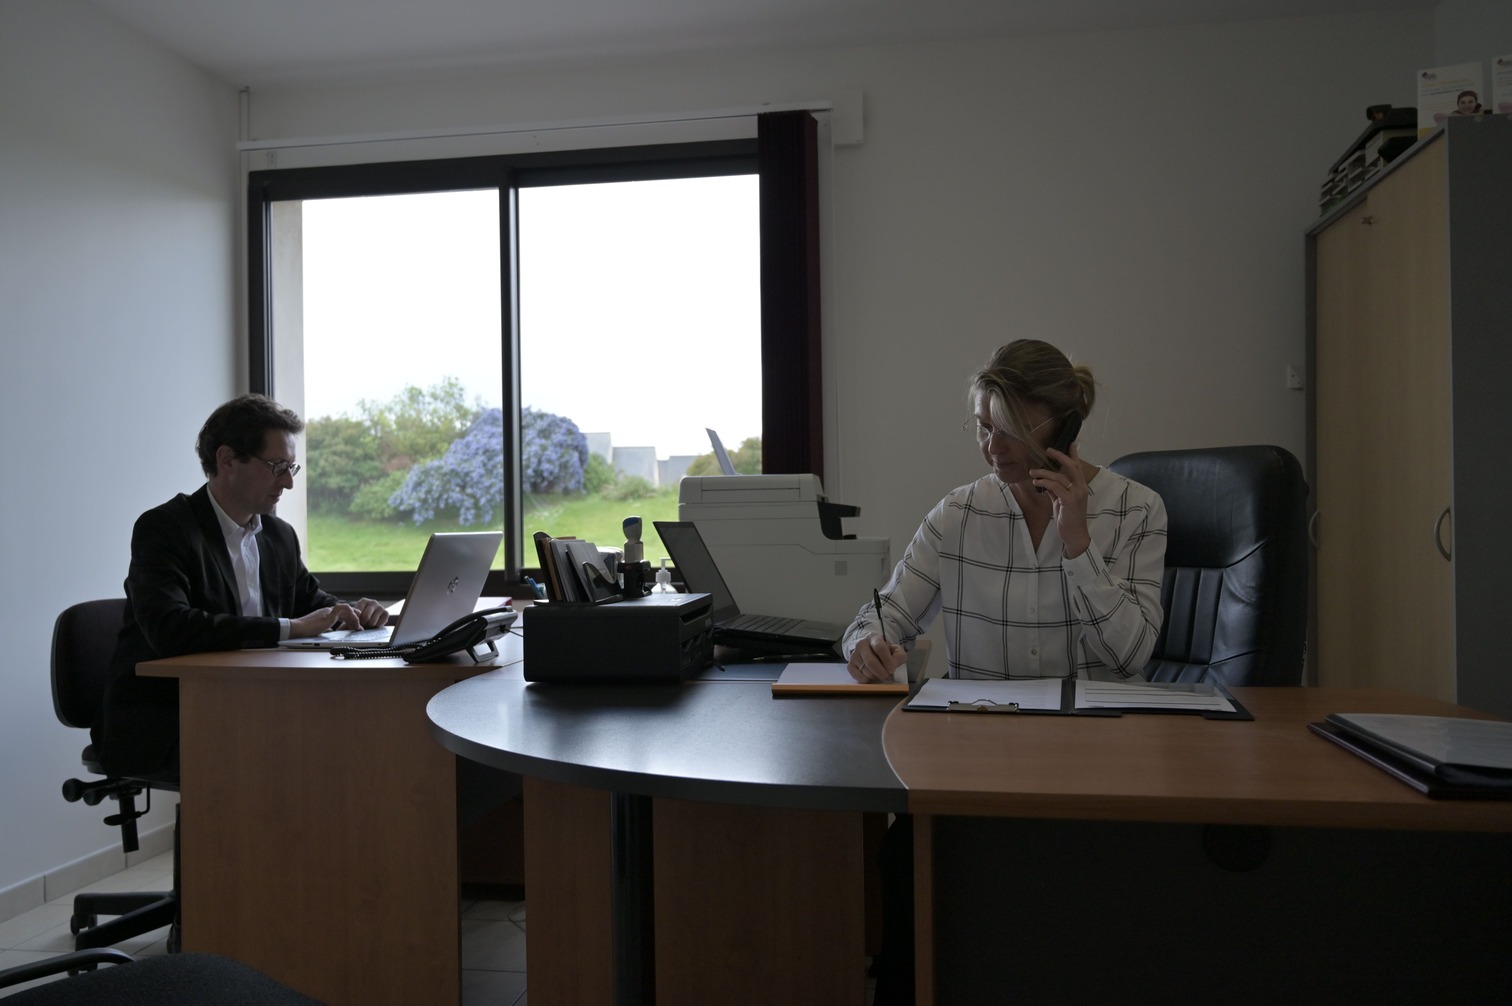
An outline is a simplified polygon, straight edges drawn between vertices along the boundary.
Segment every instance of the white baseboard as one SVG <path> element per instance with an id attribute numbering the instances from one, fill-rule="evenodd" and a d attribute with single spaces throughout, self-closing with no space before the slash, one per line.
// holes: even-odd
<path id="1" fill-rule="evenodd" d="M 89 885 L 172 850 L 174 841 L 174 825 L 170 823 L 139 833 L 139 851 L 127 855 L 117 846 L 96 852 L 0 890 L 0 921 L 4 921 L 49 902 L 65 897 Z"/>

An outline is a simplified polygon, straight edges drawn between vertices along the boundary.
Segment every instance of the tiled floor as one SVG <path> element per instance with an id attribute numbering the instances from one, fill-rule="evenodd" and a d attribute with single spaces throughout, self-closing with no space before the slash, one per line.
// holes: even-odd
<path id="1" fill-rule="evenodd" d="M 522 1006 L 526 1005 L 525 942 L 525 904 L 519 901 L 463 900 L 461 917 L 463 981 L 463 1006 Z M 0 923 L 0 969 L 39 960 L 73 950 L 69 925 L 73 893 Z M 161 890 L 171 887 L 172 856 L 169 852 L 89 886 L 88 890 L 118 891 Z M 166 953 L 167 928 L 121 943 L 118 948 L 137 957 Z M 20 989 L 0 990 L 0 998 Z"/>

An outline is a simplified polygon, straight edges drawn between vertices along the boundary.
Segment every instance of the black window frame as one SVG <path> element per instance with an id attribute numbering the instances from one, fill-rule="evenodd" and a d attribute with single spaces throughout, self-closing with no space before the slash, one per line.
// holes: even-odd
<path id="1" fill-rule="evenodd" d="M 518 269 L 518 190 L 529 187 L 760 173 L 757 139 L 718 141 L 251 171 L 247 179 L 249 390 L 278 397 L 274 386 L 270 225 L 274 202 L 494 188 L 499 191 L 502 371 L 500 376 L 504 414 L 504 569 L 492 571 L 484 588 L 486 595 L 528 595 L 520 586 L 524 574 L 538 572 L 533 545 L 527 544 L 521 529 L 523 502 L 518 464 L 520 436 Z M 805 459 L 816 473 L 820 445 L 813 444 L 812 428 L 772 420 L 791 411 L 785 399 L 793 393 L 764 365 L 763 419 L 764 455 Z M 403 596 L 412 572 L 315 570 L 325 588 L 342 595 Z M 816 421 L 819 387 L 816 367 L 796 367 L 801 393 L 814 403 Z M 763 318 L 763 358 L 771 359 L 775 340 Z M 769 249 L 764 207 L 762 243 L 764 289 Z M 817 332 L 815 328 L 812 355 L 817 356 Z M 769 186 L 763 175 L 763 203 Z"/>

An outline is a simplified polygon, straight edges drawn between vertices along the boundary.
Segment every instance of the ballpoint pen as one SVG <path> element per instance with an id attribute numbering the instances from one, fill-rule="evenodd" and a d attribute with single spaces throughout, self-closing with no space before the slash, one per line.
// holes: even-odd
<path id="1" fill-rule="evenodd" d="M 879 630 L 884 642 L 887 643 L 887 639 L 885 629 L 885 622 L 883 619 L 883 608 L 881 599 L 878 590 L 873 590 L 874 605 L 879 621 Z"/>

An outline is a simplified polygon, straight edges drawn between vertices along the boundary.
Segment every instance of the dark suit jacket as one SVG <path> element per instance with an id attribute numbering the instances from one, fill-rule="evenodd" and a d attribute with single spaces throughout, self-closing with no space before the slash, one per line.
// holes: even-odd
<path id="1" fill-rule="evenodd" d="M 133 530 L 130 568 L 124 585 L 128 604 L 112 661 L 114 677 L 106 693 L 102 719 L 94 733 L 97 754 L 108 773 L 177 777 L 178 699 L 176 678 L 138 678 L 133 670 L 139 661 L 196 652 L 275 646 L 279 638 L 279 617 L 296 617 L 338 601 L 322 589 L 300 560 L 297 536 L 291 526 L 275 517 L 264 515 L 258 541 L 262 597 L 267 617 L 242 616 L 230 554 L 208 495 L 208 485 L 189 495 L 181 495 L 141 515 Z"/>

